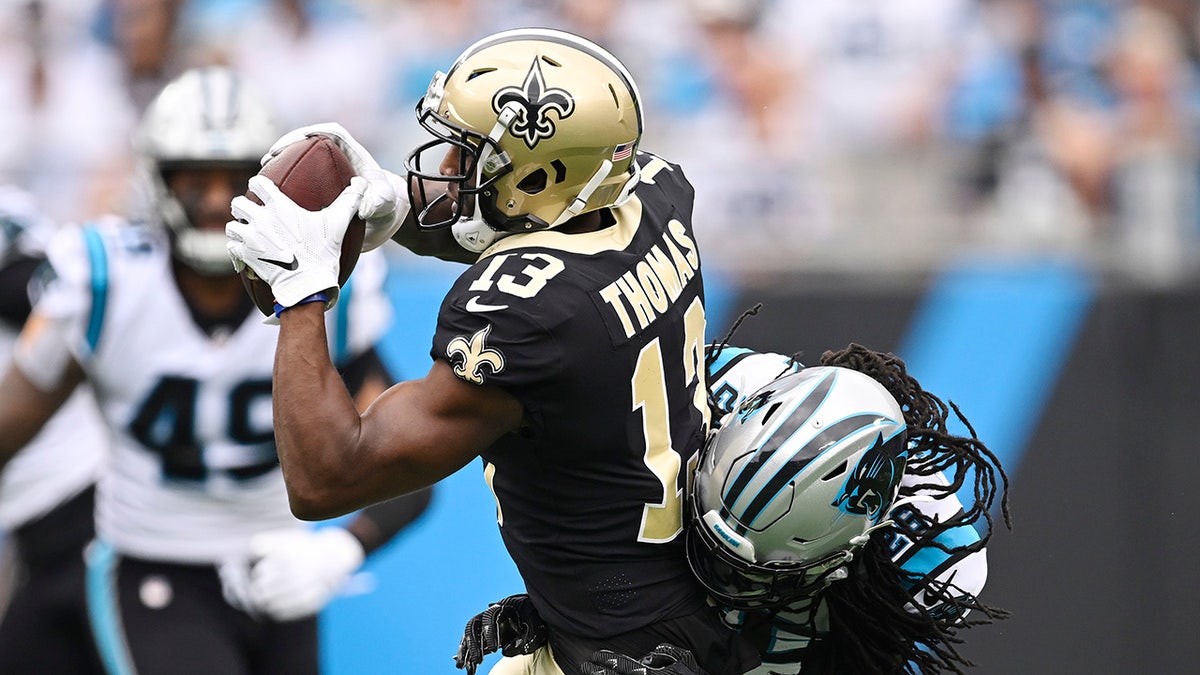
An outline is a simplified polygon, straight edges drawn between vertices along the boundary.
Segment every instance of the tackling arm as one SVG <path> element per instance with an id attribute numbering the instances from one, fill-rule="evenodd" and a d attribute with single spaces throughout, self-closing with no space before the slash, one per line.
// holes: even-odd
<path id="1" fill-rule="evenodd" d="M 361 415 L 329 359 L 323 313 L 317 302 L 282 311 L 274 369 L 273 401 L 277 448 L 293 512 L 300 518 L 311 520 L 326 519 L 432 485 L 465 465 L 502 435 L 518 428 L 524 412 L 515 397 L 497 388 L 471 385 L 455 377 L 446 362 L 437 360 L 426 377 L 392 386 Z"/>

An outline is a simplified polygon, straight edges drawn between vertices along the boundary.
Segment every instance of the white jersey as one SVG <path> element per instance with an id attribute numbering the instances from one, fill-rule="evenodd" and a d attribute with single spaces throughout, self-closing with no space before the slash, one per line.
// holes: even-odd
<path id="1" fill-rule="evenodd" d="M 959 598 L 978 596 L 985 583 L 987 574 L 986 548 L 970 552 L 961 549 L 980 540 L 978 532 L 968 524 L 939 534 L 935 541 L 956 552 L 950 553 L 928 543 L 914 544 L 927 528 L 926 521 L 943 521 L 964 509 L 960 500 L 952 494 L 928 501 L 917 501 L 897 508 L 890 514 L 897 524 L 882 534 L 891 551 L 891 557 L 907 572 L 920 575 L 921 586 L 913 589 L 914 599 L 932 613 L 954 611 L 952 607 L 925 602 L 925 589 L 950 584 Z M 718 413 L 729 413 L 740 403 L 781 375 L 799 370 L 802 366 L 793 359 L 779 354 L 754 352 L 743 348 L 726 347 L 718 353 L 711 347 L 708 361 L 708 384 Z M 803 599 L 772 616 L 767 652 L 762 654 L 764 663 L 744 675 L 794 675 L 801 672 L 801 664 L 794 655 L 829 631 L 828 615 L 824 602 Z M 929 476 L 903 475 L 900 487 L 932 483 L 949 484 L 940 472 Z M 744 612 L 728 611 L 724 614 L 725 622 L 736 629 L 744 623 Z"/>
<path id="2" fill-rule="evenodd" d="M 96 480 L 109 445 L 108 431 L 97 409 L 89 387 L 82 386 L 70 397 L 36 436 L 13 457 L 0 473 L 0 529 L 11 531 L 36 519 L 77 494 Z M 0 260 L 5 258 L 4 248 L 10 247 L 26 255 L 39 256 L 44 254 L 45 246 L 54 233 L 55 223 L 41 216 L 31 196 L 12 186 L 2 185 L 0 189 L 0 211 L 13 215 L 2 224 L 16 230 L 0 234 Z M 9 363 L 19 328 L 0 322 L 0 363 Z"/>
<path id="3" fill-rule="evenodd" d="M 50 246 L 50 259 L 58 276 L 39 303 L 37 312 L 66 323 L 72 352 L 85 369 L 116 440 L 113 457 L 97 488 L 97 532 L 120 553 L 140 558 L 183 563 L 213 563 L 243 554 L 249 538 L 259 531 L 305 526 L 291 514 L 273 440 L 271 378 L 278 328 L 262 324 L 263 317 L 253 310 L 236 330 L 210 336 L 195 324 L 174 281 L 166 237 L 159 231 L 114 220 L 62 232 Z M 390 321 L 390 306 L 381 289 L 386 265 L 377 255 L 364 255 L 337 306 L 326 315 L 334 361 L 340 364 L 374 346 Z"/>

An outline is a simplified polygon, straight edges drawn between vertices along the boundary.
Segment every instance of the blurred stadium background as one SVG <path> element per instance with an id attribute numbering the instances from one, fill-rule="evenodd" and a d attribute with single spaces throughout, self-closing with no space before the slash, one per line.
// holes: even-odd
<path id="1" fill-rule="evenodd" d="M 980 663 L 979 673 L 1174 672 L 1200 654 L 1190 621 L 1200 607 L 1192 561 L 1199 541 L 1193 492 L 1194 408 L 1200 400 L 1200 46 L 1200 8 L 1189 0 L 0 0 L 0 180 L 28 187 L 60 221 L 81 221 L 122 206 L 131 160 L 128 138 L 141 108 L 164 81 L 191 65 L 219 60 L 242 69 L 273 97 L 283 127 L 338 120 L 395 170 L 421 134 L 411 112 L 431 75 L 481 34 L 524 24 L 571 29 L 606 44 L 628 64 L 639 82 L 648 120 L 643 148 L 681 164 L 697 189 L 695 227 L 706 257 L 711 338 L 720 338 L 740 311 L 760 301 L 764 310 L 738 330 L 737 343 L 801 354 L 806 361 L 853 341 L 901 355 L 925 387 L 959 404 L 1009 469 L 1015 529 L 995 536 L 987 600 L 1014 612 L 1008 621 L 970 633 L 963 651 Z M 334 675 L 449 672 L 463 622 L 489 602 L 522 588 L 495 530 L 494 504 L 475 462 L 441 485 L 428 515 L 372 561 L 323 617 L 326 669 Z M 457 268 L 392 251 L 390 288 L 398 313 L 383 353 L 402 378 L 425 374 L 436 306 Z"/>

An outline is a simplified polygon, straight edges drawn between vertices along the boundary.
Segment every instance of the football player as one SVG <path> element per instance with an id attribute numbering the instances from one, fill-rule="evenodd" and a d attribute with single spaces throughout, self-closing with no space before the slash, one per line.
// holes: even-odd
<path id="1" fill-rule="evenodd" d="M 407 180 L 383 171 L 339 126 L 297 131 L 333 136 L 346 149 L 360 175 L 334 205 L 316 214 L 300 210 L 269 181 L 255 177 L 250 188 L 264 204 L 237 197 L 228 231 L 232 258 L 269 282 L 282 309 L 275 365 L 276 435 L 292 508 L 301 518 L 325 518 L 433 484 L 482 455 L 484 476 L 497 501 L 497 524 L 549 636 L 501 660 L 492 673 L 578 674 L 581 661 L 604 645 L 640 654 L 667 640 L 688 649 L 710 674 L 742 673 L 759 662 L 751 647 L 712 610 L 684 555 L 685 485 L 703 443 L 708 415 L 703 374 L 705 316 L 701 261 L 691 227 L 693 192 L 680 167 L 639 149 L 643 125 L 640 97 L 628 70 L 607 50 L 574 34 L 549 29 L 520 29 L 489 35 L 468 48 L 445 73 L 437 73 L 417 108 L 418 122 L 435 137 L 409 155 Z M 393 237 L 418 252 L 473 261 L 447 293 L 439 313 L 427 376 L 391 387 L 361 415 L 341 385 L 328 355 L 325 319 L 345 225 L 354 212 L 368 221 L 368 241 Z M 294 257 L 298 267 L 287 271 L 269 263 Z"/>
<path id="2" fill-rule="evenodd" d="M 710 352 L 713 399 L 722 420 L 710 438 L 694 483 L 688 558 L 730 623 L 755 636 L 765 663 L 757 673 L 840 672 L 939 672 L 971 665 L 956 650 L 959 629 L 1006 615 L 977 600 L 987 577 L 986 547 L 992 528 L 991 508 L 997 496 L 1007 524 L 1007 479 L 996 457 L 976 437 L 968 421 L 954 408 L 971 436 L 957 436 L 947 429 L 948 406 L 909 376 L 901 359 L 854 345 L 823 354 L 820 365 L 795 371 L 795 360 L 781 355 L 715 349 Z M 957 495 L 963 484 L 972 485 L 973 500 L 965 507 Z M 786 506 L 776 488 L 782 481 L 795 494 Z"/>
<path id="3" fill-rule="evenodd" d="M 89 387 L 81 385 L 23 451 L 6 464 L 0 456 L 0 527 L 14 546 L 16 570 L 12 592 L 0 620 L 0 673 L 56 673 L 103 674 L 91 637 L 85 601 L 83 549 L 94 536 L 94 485 L 108 452 L 108 435 Z M 38 270 L 45 259 L 45 247 L 57 226 L 41 215 L 31 195 L 13 185 L 0 186 L 0 358 L 6 367 L 19 331 L 31 311 L 31 289 L 37 288 Z"/>
<path id="4" fill-rule="evenodd" d="M 144 223 L 115 218 L 60 232 L 48 249 L 54 278 L 23 328 L 13 366 L 0 388 L 0 457 L 8 457 L 22 447 L 81 382 L 89 381 L 115 438 L 115 448 L 96 490 L 96 539 L 87 552 L 90 621 L 104 664 L 110 673 L 318 673 L 316 615 L 369 553 L 425 508 L 428 492 L 381 505 L 342 526 L 312 528 L 291 514 L 273 437 L 271 358 L 278 334 L 253 307 L 225 250 L 224 228 L 233 196 L 242 193 L 277 134 L 266 106 L 236 74 L 222 67 L 190 70 L 166 86 L 147 109 L 137 137 L 151 211 Z M 389 303 L 382 293 L 383 261 L 374 253 L 360 259 L 353 290 L 343 292 L 343 306 L 328 315 L 336 385 L 368 401 L 392 381 L 373 347 L 389 321 Z"/>
<path id="5" fill-rule="evenodd" d="M 998 461 L 977 438 L 952 435 L 946 428 L 947 407 L 908 375 L 901 360 L 853 345 L 840 352 L 826 352 L 819 367 L 802 368 L 792 357 L 719 346 L 709 350 L 710 399 L 720 420 L 706 445 L 695 480 L 688 537 L 688 560 L 728 622 L 756 644 L 764 662 L 748 675 L 795 675 L 799 673 L 935 673 L 971 665 L 956 650 L 959 629 L 1006 615 L 978 601 L 987 576 L 986 545 L 992 526 L 990 510 L 1000 480 L 1008 484 Z M 686 652 L 667 644 L 638 660 L 611 650 L 597 653 L 583 668 L 590 675 L 661 673 L 694 675 L 700 672 Z M 975 502 L 966 510 L 956 494 L 965 480 L 973 480 Z M 1002 511 L 1007 522 L 1007 490 L 1001 493 Z"/>

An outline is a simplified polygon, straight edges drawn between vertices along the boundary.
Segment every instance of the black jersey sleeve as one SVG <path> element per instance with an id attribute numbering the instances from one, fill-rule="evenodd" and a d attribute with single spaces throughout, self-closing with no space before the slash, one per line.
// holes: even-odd
<path id="1" fill-rule="evenodd" d="M 550 253 L 535 251 L 524 251 L 494 256 L 479 262 L 461 276 L 443 302 L 439 315 L 431 356 L 449 362 L 458 377 L 473 384 L 498 386 L 513 394 L 528 407 L 541 389 L 556 380 L 561 373 L 563 358 L 559 335 L 554 329 L 571 310 L 566 299 L 554 283 L 554 278 L 563 268 L 562 259 Z"/>

